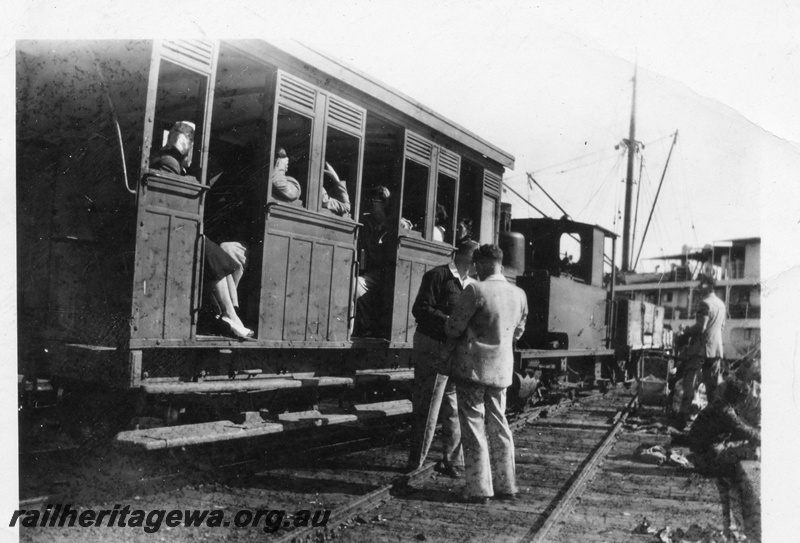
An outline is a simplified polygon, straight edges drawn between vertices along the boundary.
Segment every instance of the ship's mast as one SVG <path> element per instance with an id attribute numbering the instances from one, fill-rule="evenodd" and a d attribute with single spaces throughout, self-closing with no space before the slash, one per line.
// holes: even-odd
<path id="1" fill-rule="evenodd" d="M 634 162 L 636 148 L 635 131 L 636 86 L 636 74 L 637 70 L 635 65 L 633 80 L 633 85 L 632 104 L 629 135 L 627 143 L 628 154 L 625 201 L 622 255 L 622 272 L 632 271 L 630 270 L 631 214 Z"/>

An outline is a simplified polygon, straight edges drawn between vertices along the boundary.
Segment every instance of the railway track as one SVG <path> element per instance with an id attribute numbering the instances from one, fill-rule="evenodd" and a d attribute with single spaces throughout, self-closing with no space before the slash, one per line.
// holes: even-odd
<path id="1" fill-rule="evenodd" d="M 560 405 L 528 410 L 512 422 L 515 435 L 517 474 L 521 492 L 517 502 L 490 501 L 487 505 L 458 504 L 462 481 L 445 477 L 433 471 L 435 451 L 422 469 L 403 474 L 408 448 L 403 429 L 376 435 L 350 435 L 351 441 L 306 447 L 218 469 L 199 479 L 180 478 L 125 499 L 140 509 L 217 509 L 232 517 L 238 509 L 288 511 L 287 520 L 271 534 L 262 525 L 238 528 L 180 527 L 160 534 L 167 540 L 249 541 L 255 539 L 281 542 L 338 540 L 345 541 L 570 541 L 658 541 L 665 529 L 701 532 L 711 541 L 730 541 L 747 529 L 749 541 L 758 540 L 758 525 L 746 516 L 734 482 L 703 478 L 684 468 L 646 464 L 633 453 L 643 445 L 669 444 L 670 435 L 636 432 L 626 418 L 636 405 L 634 392 L 619 388 L 606 394 L 592 393 Z M 97 527 L 58 534 L 65 541 L 138 541 L 143 534 L 140 528 Z M 330 511 L 325 527 L 290 527 L 292 510 Z M 51 539 L 59 529 L 39 528 L 20 531 L 23 540 Z M 86 502 L 86 506 L 97 509 L 113 501 Z"/>

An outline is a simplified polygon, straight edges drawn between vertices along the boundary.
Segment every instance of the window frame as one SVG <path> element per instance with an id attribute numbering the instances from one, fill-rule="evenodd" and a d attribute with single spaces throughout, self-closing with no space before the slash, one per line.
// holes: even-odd
<path id="1" fill-rule="evenodd" d="M 449 177 L 453 181 L 454 185 L 453 204 L 451 209 L 446 209 L 449 215 L 449 230 L 452 241 L 449 242 L 445 240 L 438 243 L 444 243 L 450 245 L 455 245 L 457 219 L 459 204 L 460 181 L 461 167 L 461 156 L 440 146 L 436 158 L 436 175 L 434 179 L 435 185 L 434 189 L 433 215 L 434 219 L 433 222 L 435 228 L 435 217 L 439 194 L 439 176 Z"/>
<path id="2" fill-rule="evenodd" d="M 146 102 L 139 178 L 153 171 L 150 168 L 150 160 L 154 150 L 153 138 L 155 125 L 156 102 L 161 75 L 162 62 L 166 61 L 206 78 L 206 85 L 203 109 L 205 113 L 201 123 L 194 119 L 196 131 L 201 133 L 201 141 L 194 141 L 195 152 L 199 154 L 199 175 L 196 180 L 205 187 L 208 150 L 215 89 L 219 46 L 217 42 L 206 40 L 155 40 L 152 50 Z M 205 61 L 195 56 L 185 53 L 187 49 L 202 50 L 207 56 Z"/>
<path id="3" fill-rule="evenodd" d="M 328 128 L 334 128 L 356 138 L 358 143 L 356 180 L 345 180 L 349 183 L 355 183 L 355 202 L 351 202 L 351 218 L 358 213 L 363 165 L 367 110 L 360 106 L 279 68 L 276 72 L 270 131 L 269 160 L 267 187 L 267 204 L 283 203 L 272 197 L 272 176 L 275 166 L 275 155 L 277 147 L 278 115 L 281 108 L 309 118 L 311 123 L 308 175 L 306 194 L 300 197 L 305 200 L 303 208 L 317 213 L 323 212 L 321 198 L 327 146 Z"/>

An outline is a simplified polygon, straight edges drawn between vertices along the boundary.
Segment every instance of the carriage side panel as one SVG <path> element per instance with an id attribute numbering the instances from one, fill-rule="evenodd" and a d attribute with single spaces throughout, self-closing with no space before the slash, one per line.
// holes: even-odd
<path id="1" fill-rule="evenodd" d="M 452 251 L 452 247 L 434 242 L 431 242 L 414 237 L 400 236 L 399 241 L 394 296 L 391 341 L 402 343 L 411 343 L 416 327 L 416 322 L 411 311 L 424 273 L 433 267 L 446 263 Z"/>
<path id="2" fill-rule="evenodd" d="M 286 303 L 287 273 L 287 264 L 289 260 L 289 247 L 291 240 L 290 235 L 271 232 L 268 242 L 270 254 L 269 258 L 264 257 L 263 275 L 262 286 L 263 284 L 260 321 L 259 338 L 274 340 L 283 339 L 284 312 Z"/>
<path id="3" fill-rule="evenodd" d="M 318 214 L 299 207 L 274 204 L 269 206 L 263 265 L 261 315 L 258 339 L 313 343 L 346 340 L 352 299 L 352 274 L 355 255 L 355 230 L 358 223 L 329 214 Z"/>
<path id="4" fill-rule="evenodd" d="M 144 212 L 140 217 L 137 241 L 142 249 L 137 254 L 135 266 L 133 308 L 133 337 L 144 339 L 189 339 L 192 334 L 192 317 L 195 269 L 199 262 L 195 257 L 197 251 L 201 225 L 200 204 L 201 186 L 187 184 L 177 186 L 175 181 L 149 176 L 146 180 L 148 185 L 142 189 L 142 197 L 145 201 Z"/>

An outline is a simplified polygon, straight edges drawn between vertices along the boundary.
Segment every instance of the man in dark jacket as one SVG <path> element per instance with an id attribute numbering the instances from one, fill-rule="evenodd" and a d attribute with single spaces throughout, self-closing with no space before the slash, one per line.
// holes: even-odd
<path id="1" fill-rule="evenodd" d="M 413 340 L 413 361 L 415 372 L 413 399 L 414 418 L 408 467 L 414 469 L 421 467 L 430 449 L 440 408 L 442 416 L 443 458 L 436 468 L 441 472 L 452 477 L 459 477 L 459 466 L 463 466 L 463 458 L 455 388 L 452 382 L 448 383 L 446 363 L 452 350 L 452 342 L 448 342 L 444 329 L 444 324 L 465 287 L 473 281 L 469 276 L 473 251 L 478 247 L 477 243 L 466 241 L 457 248 L 451 263 L 433 268 L 424 274 L 412 311 L 418 325 Z"/>
<path id="2" fill-rule="evenodd" d="M 730 378 L 725 383 L 723 395 L 713 401 L 699 413 L 690 430 L 688 436 L 695 466 L 701 473 L 731 475 L 734 471 L 736 462 L 740 460 L 752 460 L 758 458 L 760 443 L 760 430 L 739 416 L 746 404 L 750 385 L 735 378 Z"/>

